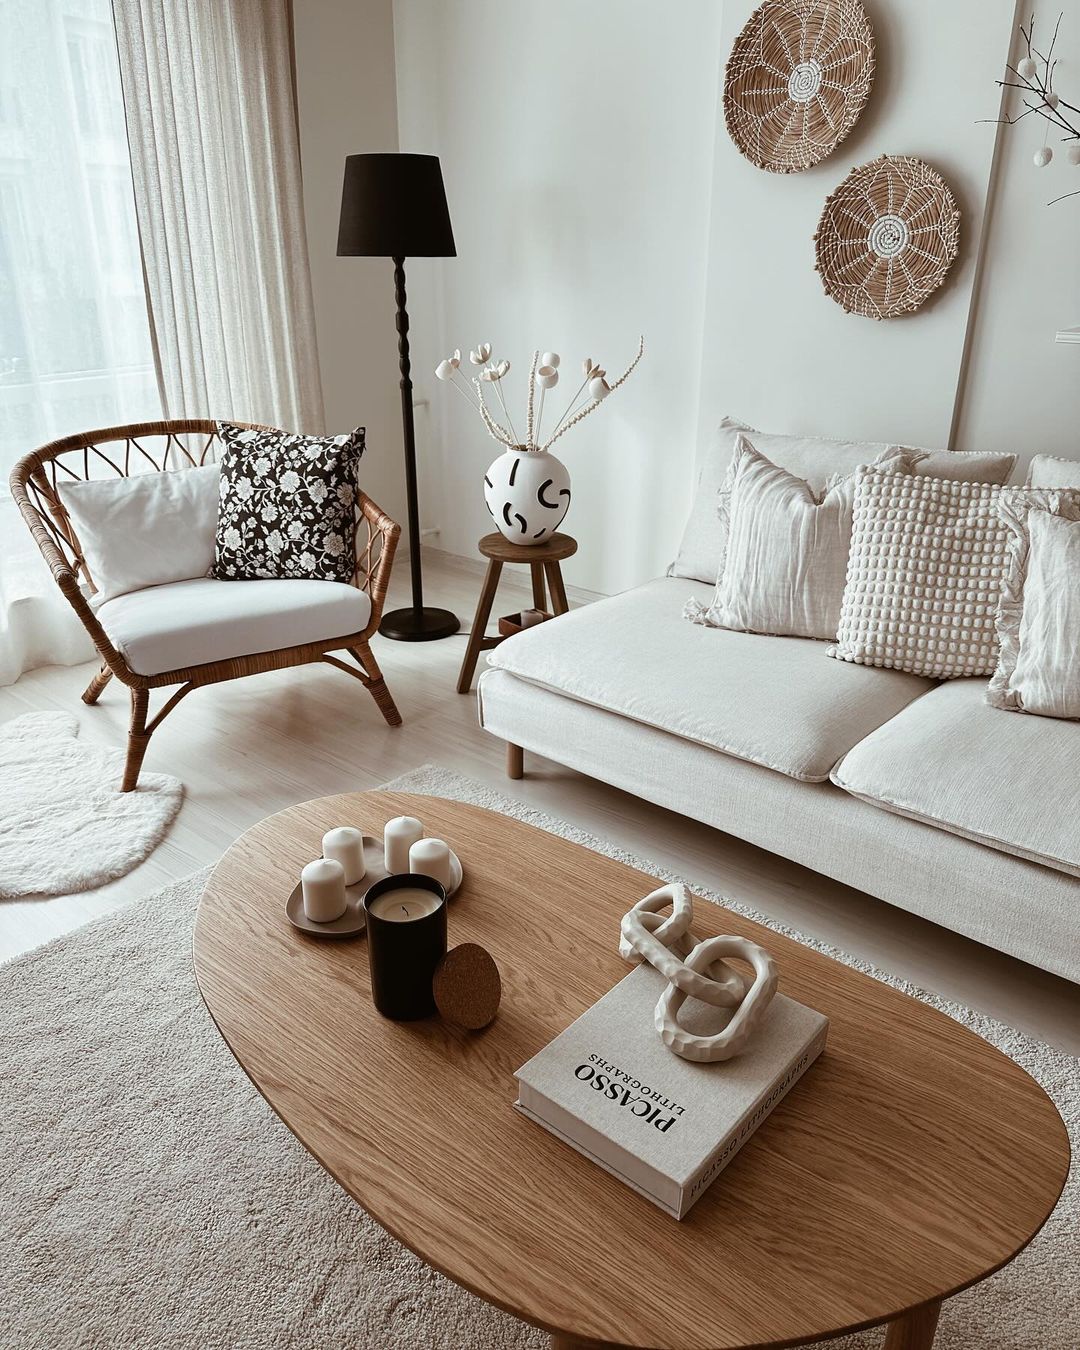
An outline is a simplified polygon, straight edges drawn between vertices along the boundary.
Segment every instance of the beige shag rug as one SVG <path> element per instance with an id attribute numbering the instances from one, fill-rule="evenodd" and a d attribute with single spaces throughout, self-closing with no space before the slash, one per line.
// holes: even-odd
<path id="1" fill-rule="evenodd" d="M 24 715 L 0 725 L 0 899 L 74 894 L 119 878 L 146 859 L 167 832 L 181 806 L 183 787 L 177 777 L 143 772 L 135 792 L 120 792 L 125 752 L 80 740 L 78 718 L 65 712 L 39 712 Z"/>
<path id="2" fill-rule="evenodd" d="M 0 1208 L 1 1346 L 33 1350 L 140 1348 L 155 1350 L 543 1350 L 547 1336 L 490 1307 L 425 1267 L 368 1219 L 277 1120 L 233 1060 L 200 1000 L 190 962 L 193 917 L 206 873 L 200 873 L 0 968 Z M 945 1305 L 936 1350 L 1076 1350 L 1080 1342 L 1080 1190 L 1075 1172 L 1054 1216 L 1029 1248 L 1003 1271 Z M 1069 1056 L 973 1012 L 909 988 L 1002 1048 L 1038 1078 L 1062 1110 L 1074 1141 L 1080 1136 L 1080 1065 Z M 632 863 L 667 881 L 673 875 L 445 770 L 426 766 L 391 785 L 486 805 Z M 836 1350 L 878 1350 L 885 1336 L 881 1329 L 828 1342 Z"/>

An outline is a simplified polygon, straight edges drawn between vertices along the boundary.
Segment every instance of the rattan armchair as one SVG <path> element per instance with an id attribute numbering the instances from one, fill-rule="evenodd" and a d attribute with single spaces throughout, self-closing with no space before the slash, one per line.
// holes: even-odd
<path id="1" fill-rule="evenodd" d="M 357 565 L 351 582 L 370 596 L 370 615 L 363 631 L 300 645 L 147 675 L 134 672 L 110 640 L 88 600 L 96 587 L 57 488 L 60 481 L 193 467 L 212 461 L 218 433 L 214 420 L 188 419 L 113 427 L 64 437 L 29 453 L 17 463 L 10 477 L 11 492 L 56 582 L 91 637 L 103 664 L 82 696 L 85 703 L 94 705 L 113 676 L 130 688 L 131 717 L 122 791 L 134 790 L 150 737 L 163 720 L 192 689 L 253 674 L 323 661 L 358 679 L 369 691 L 389 726 L 401 725 L 401 718 L 368 643 L 378 627 L 400 528 L 362 491 L 357 506 Z M 179 685 L 152 718 L 148 718 L 150 689 Z M 345 651 L 357 662 L 355 666 L 330 653 Z"/>

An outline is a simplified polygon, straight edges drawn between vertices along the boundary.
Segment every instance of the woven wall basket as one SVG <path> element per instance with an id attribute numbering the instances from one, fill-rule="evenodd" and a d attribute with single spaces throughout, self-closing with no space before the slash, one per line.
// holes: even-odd
<path id="1" fill-rule="evenodd" d="M 958 252 L 960 214 L 950 188 L 936 171 L 918 158 L 885 156 L 855 168 L 826 200 L 816 235 L 816 266 L 827 294 L 848 311 L 881 320 L 918 309 L 942 283 Z"/>
<path id="2" fill-rule="evenodd" d="M 859 0 L 764 0 L 737 37 L 726 67 L 723 103 L 727 131 L 742 154 L 757 166 L 777 174 L 807 170 L 834 150 L 854 126 L 868 98 L 874 73 L 874 39 L 870 22 Z"/>

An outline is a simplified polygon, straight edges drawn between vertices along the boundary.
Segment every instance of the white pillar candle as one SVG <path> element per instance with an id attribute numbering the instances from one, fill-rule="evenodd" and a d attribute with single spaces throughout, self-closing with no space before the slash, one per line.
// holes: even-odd
<path id="1" fill-rule="evenodd" d="M 526 628 L 537 625 L 543 621 L 543 613 L 538 609 L 531 609 L 522 611 L 520 617 L 521 627 Z"/>
<path id="2" fill-rule="evenodd" d="M 354 885 L 362 880 L 366 872 L 362 832 L 352 827 L 345 826 L 335 828 L 324 834 L 322 842 L 323 858 L 339 862 L 344 870 L 346 887 Z"/>
<path id="3" fill-rule="evenodd" d="M 320 923 L 330 922 L 341 917 L 346 909 L 345 872 L 340 862 L 321 858 L 310 862 L 302 869 L 301 877 L 304 911 L 310 921 Z"/>
<path id="4" fill-rule="evenodd" d="M 450 853 L 448 845 L 442 840 L 431 838 L 424 838 L 413 844 L 409 852 L 409 873 L 428 875 L 436 880 L 449 892 L 451 884 Z"/>
<path id="5" fill-rule="evenodd" d="M 385 867 L 388 873 L 392 875 L 407 873 L 409 869 L 409 853 L 411 846 L 423 837 L 423 825 L 417 818 L 402 816 L 388 820 L 384 830 Z"/>
<path id="6" fill-rule="evenodd" d="M 386 921 L 403 923 L 425 917 L 434 913 L 442 903 L 440 897 L 428 890 L 417 887 L 402 886 L 378 896 L 368 907 L 371 914 Z"/>

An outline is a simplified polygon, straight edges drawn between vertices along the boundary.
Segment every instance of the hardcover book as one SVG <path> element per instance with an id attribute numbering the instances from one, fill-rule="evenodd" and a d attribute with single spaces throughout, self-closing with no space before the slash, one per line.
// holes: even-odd
<path id="1" fill-rule="evenodd" d="M 776 994 L 746 1051 L 727 1061 L 709 1064 L 683 1060 L 664 1045 L 654 1025 L 654 1008 L 667 983 L 651 966 L 640 965 L 517 1071 L 519 1110 L 680 1220 L 811 1065 L 826 1045 L 827 1017 L 781 994 Z M 679 1017 L 687 1030 L 706 1035 L 719 1031 L 733 1013 L 689 999 Z"/>

